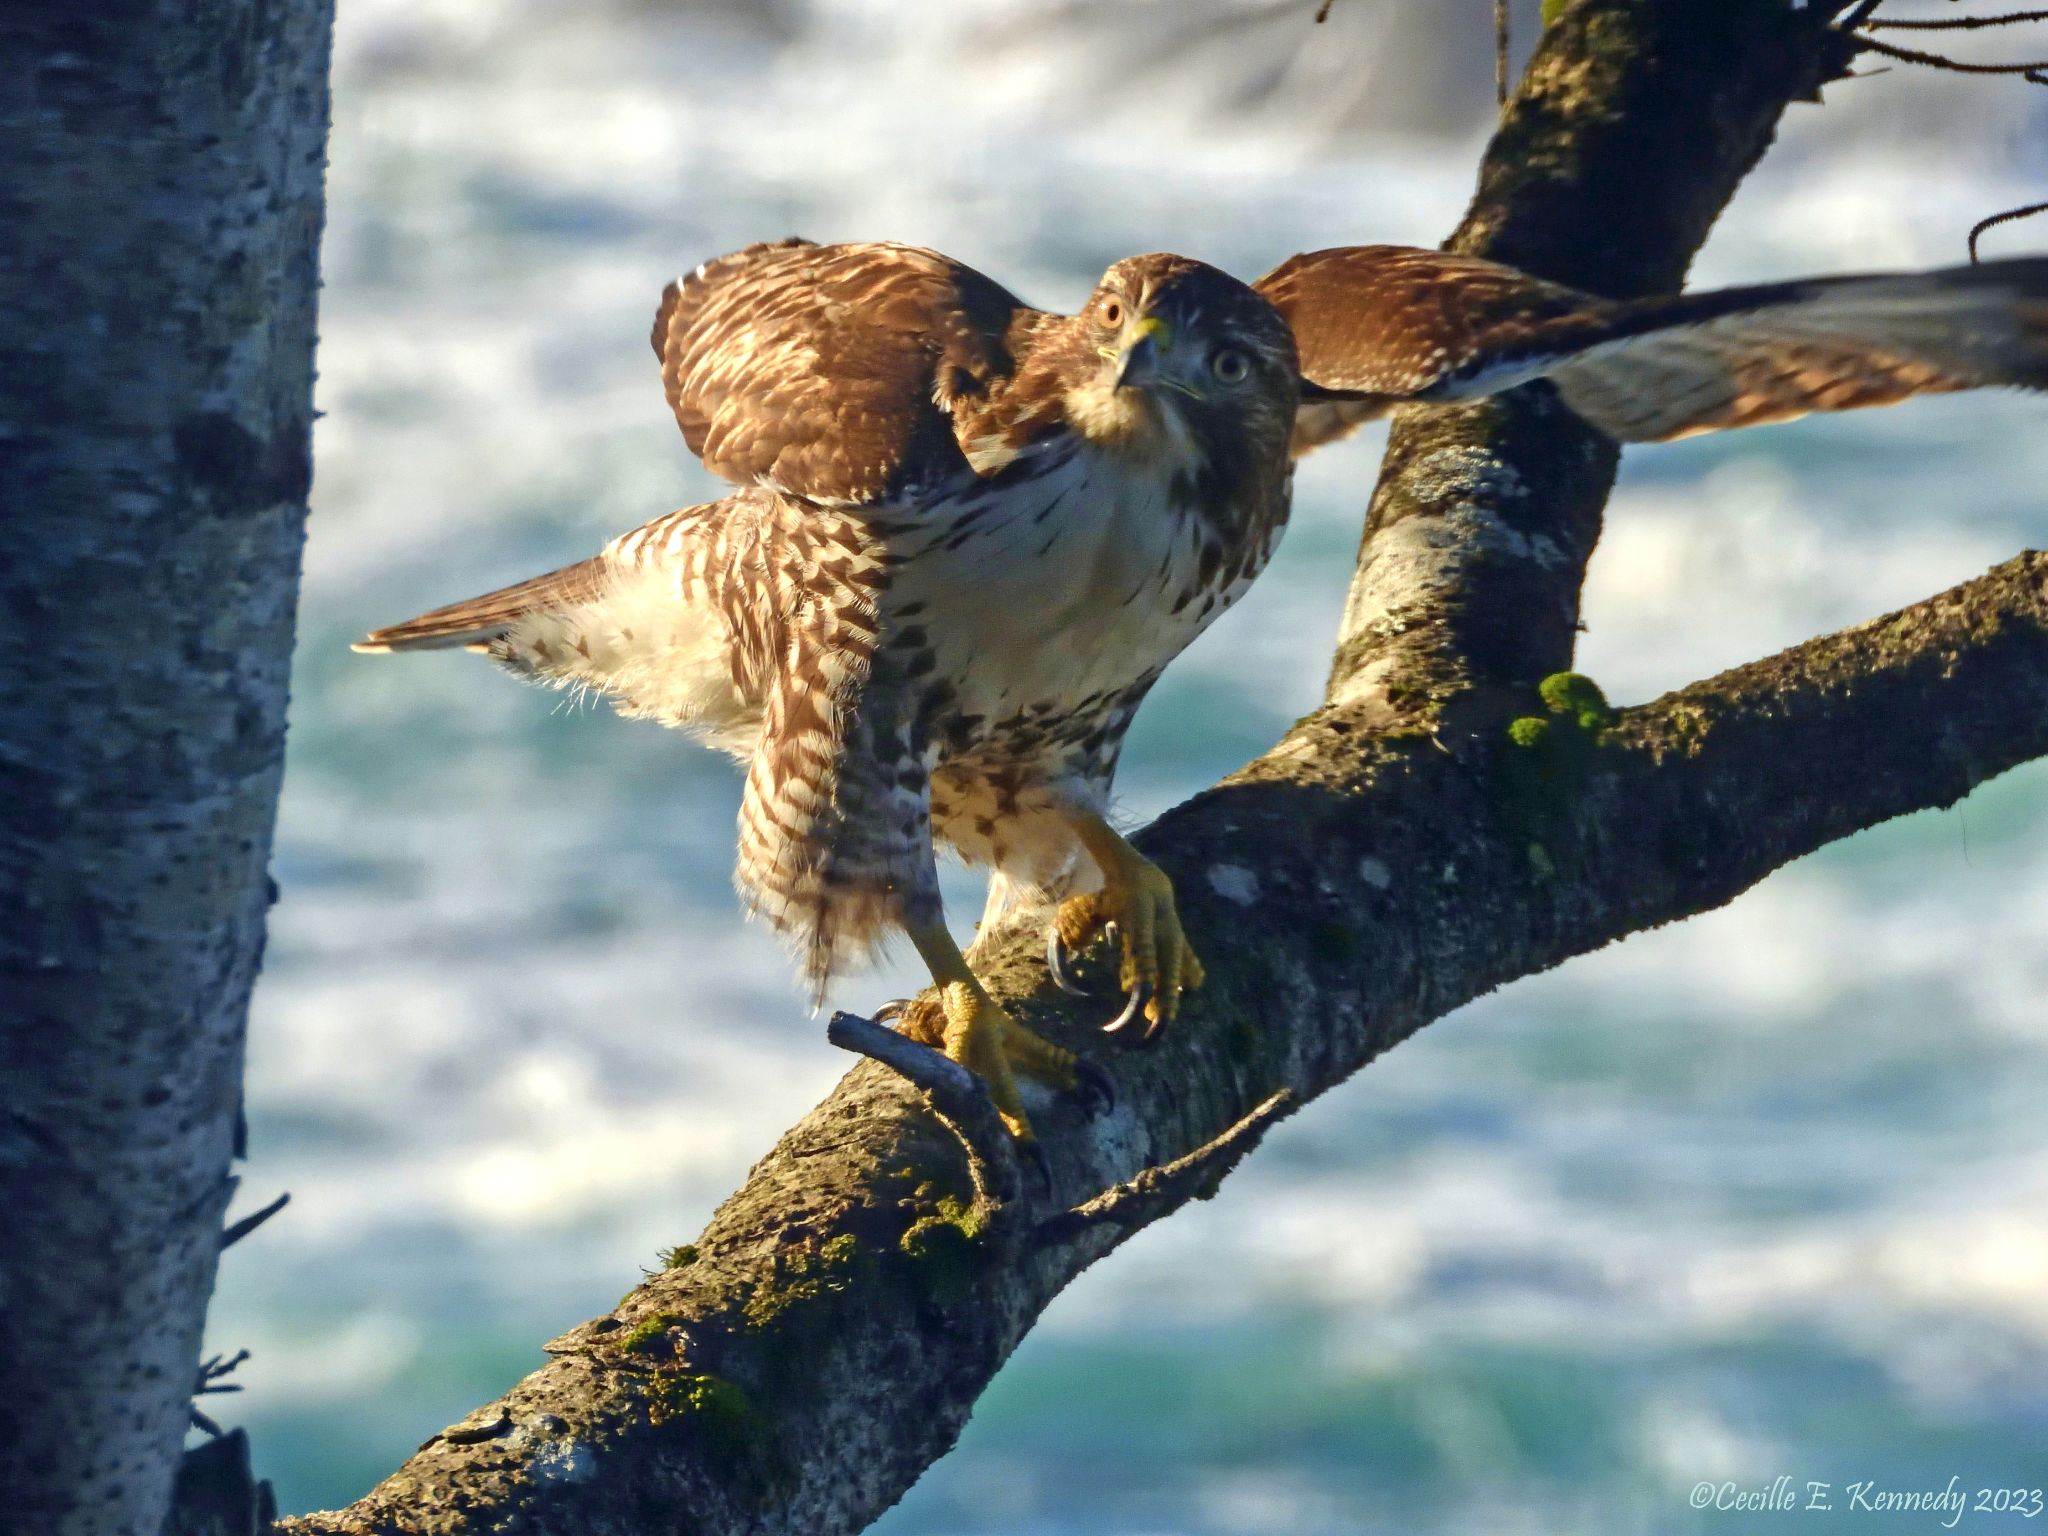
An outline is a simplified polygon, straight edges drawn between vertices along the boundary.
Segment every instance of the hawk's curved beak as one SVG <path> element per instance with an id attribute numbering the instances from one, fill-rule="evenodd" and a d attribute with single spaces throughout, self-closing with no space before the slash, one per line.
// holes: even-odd
<path id="1" fill-rule="evenodd" d="M 1124 331 L 1115 355 L 1114 387 L 1145 387 L 1160 380 L 1160 356 L 1171 348 L 1172 341 L 1171 328 L 1159 317 L 1147 315 L 1133 322 Z"/>

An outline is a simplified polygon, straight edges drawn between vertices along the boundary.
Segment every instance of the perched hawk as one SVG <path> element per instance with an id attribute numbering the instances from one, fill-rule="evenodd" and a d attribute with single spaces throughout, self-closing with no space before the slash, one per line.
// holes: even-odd
<path id="1" fill-rule="evenodd" d="M 1106 821 L 1111 780 L 1129 720 L 1164 667 L 1246 588 L 1271 555 L 1286 515 L 1299 373 L 1290 331 L 1266 301 L 1217 269 L 1165 254 L 1115 264 L 1078 315 L 1044 314 L 963 265 L 919 248 L 787 241 L 711 261 L 666 290 L 652 334 L 670 400 L 689 446 L 740 491 L 653 521 L 582 564 L 373 633 L 359 648 L 380 651 L 469 645 L 528 677 L 600 691 L 622 711 L 684 728 L 746 761 L 736 882 L 753 910 L 794 941 L 813 987 L 896 929 L 907 932 L 938 985 L 938 1044 L 984 1079 L 1012 1131 L 1030 1135 L 1013 1072 L 1076 1087 L 1075 1057 L 1012 1022 L 976 979 L 943 923 L 934 844 L 994 868 L 992 908 L 1020 887 L 1067 895 L 1058 926 L 1071 943 L 1116 924 L 1124 979 L 1156 1030 L 1203 975 L 1176 916 L 1171 886 Z"/>
<path id="2" fill-rule="evenodd" d="M 1015 1073 L 1074 1089 L 1086 1064 L 1011 1020 L 986 992 L 945 928 L 934 871 L 937 842 L 992 870 L 991 914 L 1022 889 L 1060 898 L 1049 954 L 1114 929 L 1130 1003 L 1115 1029 L 1142 1010 L 1149 1039 L 1203 979 L 1166 880 L 1105 817 L 1119 747 L 1136 709 L 1165 666 L 1245 589 L 1269 559 L 1288 515 L 1292 457 L 1402 402 L 1468 399 L 1548 376 L 1573 408 L 1618 440 L 1651 440 L 1982 385 L 2048 386 L 2048 259 L 1918 275 L 1842 278 L 1615 304 L 1471 257 L 1392 247 L 1350 247 L 1295 257 L 1251 288 L 1200 262 L 1159 254 L 1116 263 L 1076 316 L 1034 310 L 982 275 L 930 251 L 885 244 L 819 246 L 792 239 L 708 262 L 665 292 L 652 335 L 670 402 L 690 448 L 740 490 L 622 535 L 589 561 L 371 633 L 360 650 L 478 649 L 530 679 L 597 690 L 624 712 L 683 728 L 747 763 L 736 882 L 753 910 L 794 941 L 814 989 L 896 929 L 908 933 L 938 988 L 923 1017 L 932 1040 L 984 1078 L 1012 1131 L 1030 1136 Z"/>

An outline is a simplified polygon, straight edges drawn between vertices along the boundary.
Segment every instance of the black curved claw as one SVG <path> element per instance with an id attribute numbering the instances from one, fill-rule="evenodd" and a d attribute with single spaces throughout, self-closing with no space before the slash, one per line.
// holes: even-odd
<path id="1" fill-rule="evenodd" d="M 1037 1176 L 1040 1192 L 1049 1196 L 1053 1190 L 1049 1157 L 1041 1143 L 1035 1137 L 1020 1140 L 1015 1144 L 1020 1164 L 1029 1167 Z"/>
<path id="2" fill-rule="evenodd" d="M 1080 997 L 1097 997 L 1105 994 L 1084 984 L 1076 975 L 1073 968 L 1073 957 L 1060 935 L 1056 923 L 1048 928 L 1046 951 L 1048 971 L 1056 987 L 1070 995 Z M 1104 923 L 1102 931 L 1104 941 L 1114 950 L 1119 946 L 1119 927 L 1112 919 Z"/>
<path id="3" fill-rule="evenodd" d="M 1052 981 L 1059 990 L 1073 996 L 1088 996 L 1087 990 L 1078 983 L 1070 970 L 1066 947 L 1061 937 L 1056 923 L 1048 926 L 1046 949 L 1046 962 Z"/>
<path id="4" fill-rule="evenodd" d="M 1117 1097 L 1114 1080 L 1108 1072 L 1096 1062 L 1084 1056 L 1076 1056 L 1073 1066 L 1076 1083 L 1070 1091 L 1091 1116 L 1108 1113 L 1116 1107 Z"/>
<path id="5" fill-rule="evenodd" d="M 901 1016 L 908 1007 L 912 999 L 900 998 L 887 1001 L 872 1011 L 871 1017 L 875 1022 L 890 1025 Z"/>
<path id="6" fill-rule="evenodd" d="M 1157 1026 L 1149 1024 L 1142 1030 L 1130 1031 L 1129 1026 L 1141 1017 L 1142 1011 L 1151 998 L 1152 990 L 1149 984 L 1140 982 L 1130 990 L 1124 1007 L 1117 1017 L 1103 1027 L 1104 1032 L 1113 1035 L 1121 1045 L 1130 1046 L 1150 1043 Z"/>

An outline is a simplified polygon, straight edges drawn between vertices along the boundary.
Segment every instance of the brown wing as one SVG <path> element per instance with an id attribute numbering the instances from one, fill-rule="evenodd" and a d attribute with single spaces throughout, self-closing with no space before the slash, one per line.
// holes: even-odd
<path id="1" fill-rule="evenodd" d="M 1294 256 L 1252 285 L 1289 321 L 1300 353 L 1305 388 L 1293 446 L 1296 456 L 1343 435 L 1406 400 L 1440 398 L 1481 361 L 1519 352 L 1541 328 L 1551 331 L 1546 343 L 1554 348 L 1610 308 L 1604 300 L 1481 258 L 1418 248 L 1372 245 L 1326 249 Z"/>
<path id="2" fill-rule="evenodd" d="M 1256 285 L 1290 322 L 1301 352 L 1306 389 L 1294 439 L 1297 456 L 1406 400 L 1450 400 L 1490 394 L 1547 376 L 1577 412 L 1620 441 L 1650 441 L 1793 418 L 1811 412 L 1893 403 L 1917 394 L 1999 385 L 2048 389 L 2048 259 L 2025 259 L 1938 272 L 1821 279 L 1624 302 L 1609 301 L 1474 257 L 1399 247 L 1365 246 L 1297 255 Z"/>
<path id="3" fill-rule="evenodd" d="M 742 485 L 755 484 L 814 500 L 861 504 L 971 475 L 960 433 L 972 413 L 1012 372 L 1011 342 L 1043 318 L 993 281 L 932 251 L 887 244 L 821 245 L 791 240 L 758 246 L 706 263 L 665 290 L 652 335 L 670 402 L 688 444 L 713 472 Z"/>

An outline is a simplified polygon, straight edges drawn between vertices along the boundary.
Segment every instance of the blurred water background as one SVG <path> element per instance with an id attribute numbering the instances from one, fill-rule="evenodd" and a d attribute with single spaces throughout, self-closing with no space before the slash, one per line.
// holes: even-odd
<path id="1" fill-rule="evenodd" d="M 365 628 L 581 557 L 618 530 L 716 492 L 675 434 L 644 337 L 662 283 L 697 260 L 762 237 L 889 238 L 940 246 L 1041 303 L 1071 308 L 1115 257 L 1169 247 L 1254 275 L 1297 249 L 1367 240 L 1438 241 L 1463 207 L 1491 108 L 1491 30 L 1484 0 L 1340 0 L 1321 29 L 1311 0 L 975 0 L 971 3 L 344 0 L 339 28 L 315 490 L 270 958 L 254 1011 L 245 1206 L 288 1187 L 291 1209 L 224 1261 L 212 1341 L 254 1351 L 228 1410 L 290 1510 L 347 1502 L 432 1433 L 540 1363 L 539 1342 L 612 1304 L 842 1072 L 769 940 L 741 924 L 729 886 L 737 775 L 679 737 L 565 706 L 462 655 L 370 661 L 345 648 Z M 1736 1531 L 1849 1521 L 1862 1536 L 1938 1523 L 1840 1510 L 1847 1486 L 2041 1485 L 2048 1454 L 2048 773 L 2037 767 L 1791 867 L 1720 914 L 1622 944 L 1447 1018 L 1285 1127 L 1219 1198 L 1147 1233 L 1064 1295 L 990 1391 L 961 1444 L 878 1527 L 892 1536 L 951 1534 Z M 1582 664 L 1625 703 L 1933 592 L 2048 537 L 2048 415 L 2039 401 L 1973 396 L 1631 453 L 1591 580 Z M 1697 265 L 1697 282 L 1960 260 L 1969 223 L 2048 187 L 2048 92 L 1893 70 L 1801 108 Z M 1381 435 L 1308 465 L 1289 542 L 1259 588 L 1166 676 L 1125 752 L 1124 809 L 1141 820 L 1240 764 L 1316 703 Z M 1831 1482 L 1832 1515 L 1692 1513 L 1699 1480 Z M 854 1006 L 892 995 L 903 971 L 844 987 Z M 2017 225 L 1986 248 L 2041 248 L 2048 231 Z M 1972 1512 L 1961 1530 L 2048 1527 Z"/>

